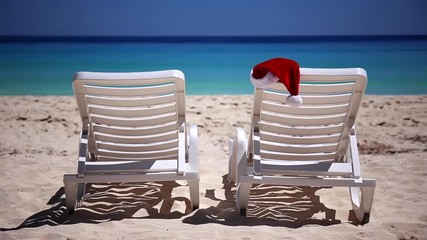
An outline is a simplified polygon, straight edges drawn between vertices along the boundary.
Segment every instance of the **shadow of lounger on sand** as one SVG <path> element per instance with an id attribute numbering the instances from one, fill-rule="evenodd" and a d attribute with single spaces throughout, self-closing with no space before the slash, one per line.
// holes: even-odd
<path id="1" fill-rule="evenodd" d="M 182 186 L 176 182 L 157 182 L 151 183 L 132 184 L 128 183 L 120 184 L 88 184 L 83 204 L 74 214 L 68 215 L 65 205 L 64 188 L 62 187 L 53 195 L 46 205 L 53 205 L 49 208 L 36 213 L 26 219 L 18 226 L 14 228 L 0 228 L 1 231 L 16 230 L 23 228 L 33 228 L 45 225 L 55 226 L 62 224 L 91 223 L 97 223 L 109 221 L 117 221 L 130 218 L 138 219 L 149 218 L 179 218 L 191 212 L 192 210 L 190 200 L 184 197 L 172 197 L 172 192 L 174 188 Z M 185 205 L 185 212 L 180 212 L 173 208 L 175 202 L 180 202 Z"/>
<path id="2" fill-rule="evenodd" d="M 335 218 L 336 210 L 327 208 L 315 193 L 322 188 L 312 187 L 295 187 L 260 185 L 253 186 L 251 193 L 247 217 L 240 216 L 235 206 L 235 185 L 228 182 L 227 175 L 223 175 L 223 185 L 225 200 L 221 200 L 215 196 L 215 189 L 206 190 L 205 197 L 219 202 L 216 206 L 200 209 L 192 213 L 190 200 L 184 197 L 172 197 L 173 188 L 182 186 L 176 182 L 167 182 L 135 184 L 88 184 L 83 206 L 79 207 L 73 215 L 67 214 L 65 204 L 64 189 L 60 188 L 46 205 L 52 205 L 49 209 L 43 210 L 30 216 L 18 226 L 14 228 L 0 228 L 1 231 L 17 230 L 23 228 L 34 228 L 46 225 L 54 226 L 62 224 L 91 223 L 95 224 L 108 221 L 119 221 L 124 219 L 175 218 L 182 218 L 183 223 L 196 225 L 214 223 L 230 226 L 254 226 L 261 225 L 297 228 L 307 225 L 316 225 L 327 226 L 342 223 Z M 172 209 L 175 202 L 182 202 L 185 206 L 185 213 Z M 357 221 L 350 210 L 349 219 L 354 225 Z M 320 213 L 324 214 L 324 218 L 314 217 Z"/>
<path id="3" fill-rule="evenodd" d="M 315 192 L 322 188 L 308 187 L 290 187 L 282 186 L 254 185 L 251 191 L 249 206 L 247 213 L 247 217 L 240 216 L 235 204 L 235 185 L 228 182 L 227 175 L 223 175 L 223 188 L 225 192 L 225 200 L 221 200 L 216 197 L 213 189 L 206 191 L 206 197 L 216 201 L 220 200 L 219 204 L 215 207 L 210 207 L 206 209 L 200 209 L 194 214 L 184 219 L 183 223 L 197 224 L 217 223 L 232 226 L 254 226 L 259 225 L 280 226 L 294 228 L 298 228 L 310 224 L 314 224 L 326 226 L 342 223 L 340 220 L 335 219 L 336 210 L 327 208 L 319 199 Z M 313 217 L 319 213 L 324 213 L 324 218 L 321 219 Z"/>

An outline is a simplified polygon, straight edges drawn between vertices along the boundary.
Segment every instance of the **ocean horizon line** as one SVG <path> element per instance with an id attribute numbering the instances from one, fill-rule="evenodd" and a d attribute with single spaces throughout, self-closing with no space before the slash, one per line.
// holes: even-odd
<path id="1" fill-rule="evenodd" d="M 427 35 L 309 35 L 304 35 L 302 36 L 0 36 L 0 43 L 84 43 L 129 43 L 133 42 L 138 43 L 219 43 L 283 43 L 306 42 L 340 42 L 363 41 L 398 41 L 421 40 L 427 40 Z"/>

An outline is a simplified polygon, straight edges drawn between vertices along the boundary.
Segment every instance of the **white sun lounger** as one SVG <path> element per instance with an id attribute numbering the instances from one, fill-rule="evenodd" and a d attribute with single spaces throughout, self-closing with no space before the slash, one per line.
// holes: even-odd
<path id="1" fill-rule="evenodd" d="M 115 73 L 85 72 L 78 72 L 75 76 L 73 87 L 83 125 L 81 131 L 77 174 L 64 174 L 65 193 L 67 209 L 71 214 L 81 204 L 85 189 L 86 183 L 141 182 L 187 180 L 190 188 L 190 199 L 194 210 L 199 207 L 199 174 L 197 125 L 188 128 L 185 116 L 185 85 L 184 74 L 178 70 L 168 70 L 166 71 Z"/>
<path id="2" fill-rule="evenodd" d="M 366 71 L 360 68 L 342 69 L 322 69 L 300 68 L 301 76 L 300 95 L 303 100 L 303 105 L 297 108 L 288 106 L 284 103 L 288 93 L 282 83 L 277 83 L 268 88 L 262 89 L 255 89 L 251 130 L 248 141 L 243 130 L 238 127 L 230 142 L 230 154 L 229 179 L 237 184 L 237 206 L 241 214 L 245 216 L 252 184 L 270 184 L 298 186 L 337 187 L 349 187 L 354 211 L 358 220 L 364 223 L 369 221 L 376 181 L 362 178 L 357 145 L 356 133 L 354 123 L 367 83 Z"/>

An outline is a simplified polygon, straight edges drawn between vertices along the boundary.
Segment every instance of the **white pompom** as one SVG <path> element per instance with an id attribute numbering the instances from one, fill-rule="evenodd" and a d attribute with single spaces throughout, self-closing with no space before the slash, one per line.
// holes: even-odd
<path id="1" fill-rule="evenodd" d="M 302 105 L 302 98 L 298 95 L 289 95 L 286 99 L 286 104 L 292 107 L 298 107 Z"/>
<path id="2" fill-rule="evenodd" d="M 252 76 L 253 70 L 251 70 L 250 76 L 250 80 L 253 86 L 257 87 L 258 88 L 264 88 L 278 81 L 279 80 L 275 75 L 270 72 L 267 73 L 263 78 L 259 79 L 257 79 Z"/>

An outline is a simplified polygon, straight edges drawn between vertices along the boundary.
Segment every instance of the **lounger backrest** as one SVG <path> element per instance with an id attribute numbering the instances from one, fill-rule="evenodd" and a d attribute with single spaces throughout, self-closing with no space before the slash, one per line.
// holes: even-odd
<path id="1" fill-rule="evenodd" d="M 289 94 L 283 84 L 277 83 L 266 89 L 255 89 L 255 93 L 253 117 L 252 138 L 259 138 L 260 159 L 295 161 L 340 161 L 346 153 L 349 140 L 349 132 L 354 123 L 360 103 L 366 87 L 367 82 L 366 71 L 360 68 L 342 69 L 315 69 L 301 68 L 301 74 L 300 95 L 303 100 L 303 105 L 299 107 L 291 107 L 285 104 L 286 98 Z"/>
<path id="2" fill-rule="evenodd" d="M 178 133 L 181 127 L 185 127 L 185 89 L 184 74 L 178 70 L 170 70 L 166 71 L 121 73 L 78 72 L 75 76 L 73 86 L 83 124 L 89 133 L 88 143 L 89 147 L 88 151 L 101 161 L 118 160 L 176 159 L 178 154 Z"/>

